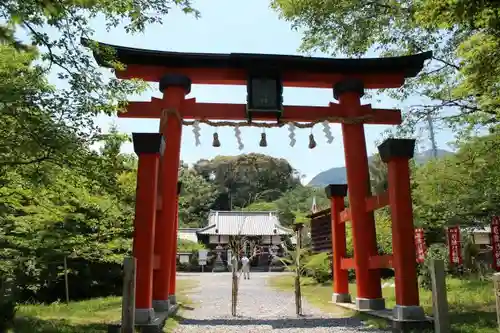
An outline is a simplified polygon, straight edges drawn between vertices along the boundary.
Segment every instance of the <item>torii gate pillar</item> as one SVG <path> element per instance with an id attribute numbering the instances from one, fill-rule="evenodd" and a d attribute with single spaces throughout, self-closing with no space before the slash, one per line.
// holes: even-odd
<path id="1" fill-rule="evenodd" d="M 326 194 L 331 202 L 331 236 L 332 246 L 333 268 L 333 287 L 332 302 L 337 303 L 351 303 L 351 297 L 349 293 L 348 278 L 348 271 L 342 269 L 341 264 L 342 258 L 346 258 L 346 224 L 341 221 L 340 214 L 345 209 L 344 199 L 347 195 L 347 190 L 348 188 L 346 184 L 330 184 L 325 189 Z"/>
<path id="2" fill-rule="evenodd" d="M 360 123 L 352 124 L 342 123 L 342 129 L 347 175 L 347 182 L 349 189 L 348 197 L 351 214 L 355 264 L 357 293 L 356 302 L 357 308 L 361 310 L 374 310 L 385 309 L 385 302 L 382 297 L 380 269 L 369 269 L 370 257 L 378 255 L 376 240 L 375 222 L 372 213 L 366 211 L 366 198 L 370 194 L 368 161 L 364 129 L 364 125 Z M 345 113 L 353 119 L 361 114 L 361 98 L 364 94 L 364 85 L 361 80 L 353 79 L 347 79 L 334 84 L 334 96 L 345 109 Z"/>
<path id="3" fill-rule="evenodd" d="M 425 320 L 425 313 L 419 305 L 419 297 L 414 239 L 414 231 L 411 194 L 409 160 L 414 156 L 415 139 L 387 139 L 378 148 L 381 159 L 388 165 L 388 171 L 389 199 L 391 211 L 392 227 L 393 265 L 395 273 L 396 305 L 393 310 L 395 319 L 400 321 L 409 320 Z"/>
<path id="4" fill-rule="evenodd" d="M 153 257 L 154 249 L 155 227 L 155 218 L 157 183 L 157 178 L 159 159 L 163 149 L 163 139 L 161 134 L 157 133 L 133 133 L 133 138 L 134 150 L 138 156 L 138 163 L 135 216 L 134 222 L 133 255 L 137 261 L 136 293 L 135 298 L 135 316 L 137 324 L 142 324 L 147 325 L 153 323 L 156 317 L 152 302 L 153 278 L 153 268 L 154 262 Z"/>
<path id="5" fill-rule="evenodd" d="M 175 217 L 174 224 L 174 231 L 171 236 L 171 240 L 173 243 L 174 248 L 173 257 L 171 260 L 171 268 L 170 272 L 172 274 L 170 279 L 169 294 L 169 301 L 171 305 L 176 304 L 177 302 L 175 293 L 176 289 L 176 280 L 177 256 L 177 252 L 178 232 L 179 222 L 178 218 L 179 208 L 179 197 L 182 187 L 182 182 L 177 182 L 177 189 Z"/>
<path id="6" fill-rule="evenodd" d="M 181 108 L 186 96 L 191 90 L 191 81 L 187 76 L 172 74 L 163 76 L 159 83 L 160 91 L 163 92 L 162 107 L 160 122 L 160 131 L 165 138 L 165 149 L 160 168 L 160 185 L 161 205 L 157 211 L 155 246 L 155 254 L 159 260 L 157 260 L 158 266 L 154 273 L 153 302 L 156 311 L 167 311 L 170 304 L 168 297 L 176 291 L 170 292 L 170 280 L 176 278 L 175 270 L 172 273 L 172 262 L 176 257 L 176 250 L 173 238 L 175 231 L 177 204 L 177 187 L 181 145 L 182 121 Z"/>

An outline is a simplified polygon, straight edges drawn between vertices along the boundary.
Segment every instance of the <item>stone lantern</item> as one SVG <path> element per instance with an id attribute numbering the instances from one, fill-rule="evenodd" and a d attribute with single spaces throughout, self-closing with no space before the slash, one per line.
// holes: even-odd
<path id="1" fill-rule="evenodd" d="M 216 257 L 213 269 L 212 268 L 212 272 L 224 272 L 227 270 L 226 269 L 221 256 L 224 249 L 221 245 L 222 244 L 218 244 L 215 249 L 216 255 Z"/>

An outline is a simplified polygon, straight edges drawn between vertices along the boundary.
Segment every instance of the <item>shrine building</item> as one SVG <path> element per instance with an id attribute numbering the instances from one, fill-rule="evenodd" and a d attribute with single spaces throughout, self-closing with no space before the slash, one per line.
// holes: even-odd
<path id="1" fill-rule="evenodd" d="M 208 249 L 214 252 L 221 251 L 221 256 L 225 266 L 227 264 L 228 253 L 230 237 L 243 236 L 259 245 L 260 253 L 252 262 L 252 267 L 260 269 L 267 270 L 272 253 L 279 255 L 283 253 L 284 243 L 288 239 L 292 244 L 295 243 L 294 231 L 281 225 L 276 211 L 223 211 L 211 210 L 205 227 L 197 229 L 193 228 L 180 228 L 178 234 L 179 239 L 184 239 L 203 243 Z M 247 246 L 245 253 L 250 257 L 250 250 Z"/>

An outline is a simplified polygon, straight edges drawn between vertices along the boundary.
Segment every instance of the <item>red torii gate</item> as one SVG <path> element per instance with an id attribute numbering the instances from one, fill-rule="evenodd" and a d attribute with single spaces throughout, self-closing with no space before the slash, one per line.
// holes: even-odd
<path id="1" fill-rule="evenodd" d="M 163 98 L 153 98 L 148 102 L 129 102 L 126 112 L 119 114 L 121 118 L 145 118 L 160 119 L 160 133 L 133 133 L 134 148 L 139 157 L 135 226 L 133 253 L 137 261 L 136 318 L 138 324 L 149 325 L 157 321 L 157 312 L 165 312 L 175 301 L 175 265 L 176 259 L 178 172 L 180 158 L 182 119 L 213 120 L 276 120 L 282 124 L 288 122 L 312 122 L 322 120 L 341 123 L 343 136 L 349 193 L 349 218 L 353 224 L 354 260 L 348 265 L 355 268 L 357 280 L 357 305 L 359 309 L 380 309 L 386 306 L 382 297 L 379 268 L 385 266 L 383 258 L 378 257 L 373 216 L 367 207 L 366 199 L 369 188 L 369 174 L 364 129 L 364 124 L 379 124 L 396 125 L 402 122 L 399 110 L 376 109 L 359 103 L 365 89 L 400 88 L 407 78 L 416 76 L 423 66 L 424 61 L 432 57 L 430 52 L 408 56 L 372 59 L 337 59 L 274 55 L 246 54 L 209 54 L 166 52 L 122 47 L 83 40 L 84 45 L 109 48 L 114 51 L 115 59 L 126 65 L 125 69 L 116 71 L 117 78 L 124 79 L 140 78 L 147 81 L 158 82 Z M 397 290 L 397 314 L 402 319 L 423 313 L 419 303 L 415 269 L 406 271 L 405 262 L 415 263 L 415 255 L 412 231 L 407 238 L 405 232 L 413 228 L 409 188 L 404 181 L 399 187 L 391 185 L 390 194 L 396 233 L 393 237 L 402 252 L 394 253 L 393 260 L 396 272 Z M 202 103 L 184 97 L 190 92 L 192 84 L 247 85 L 248 96 L 247 104 Z M 282 87 L 296 87 L 333 88 L 334 97 L 339 101 L 322 107 L 282 105 Z M 390 184 L 395 184 L 392 180 L 403 176 L 409 183 L 408 160 L 401 156 L 401 146 L 404 152 L 413 151 L 414 141 L 392 139 L 385 144 L 386 152 L 382 158 L 388 159 Z M 336 261 L 335 280 L 340 282 L 335 301 L 351 300 L 342 282 L 341 263 Z M 94 49 L 94 56 L 100 66 L 113 67 L 110 62 Z M 341 226 L 338 208 L 335 209 L 337 222 L 331 227 Z M 341 241 L 333 246 L 341 256 Z M 337 199 L 332 201 L 333 207 L 340 207 Z"/>

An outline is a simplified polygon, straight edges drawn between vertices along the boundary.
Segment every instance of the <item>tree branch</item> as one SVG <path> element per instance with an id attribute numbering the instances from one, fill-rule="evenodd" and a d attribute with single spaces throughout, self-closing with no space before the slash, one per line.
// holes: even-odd
<path id="1" fill-rule="evenodd" d="M 7 166 L 26 165 L 40 163 L 48 160 L 51 158 L 50 154 L 46 154 L 45 156 L 39 157 L 31 160 L 21 161 L 8 161 L 0 162 L 0 165 L 3 166 Z"/>
<path id="2" fill-rule="evenodd" d="M 435 60 L 444 64 L 447 66 L 449 66 L 459 71 L 460 69 L 460 67 L 443 59 L 435 57 L 436 56 L 432 56 L 431 60 L 432 59 Z"/>

